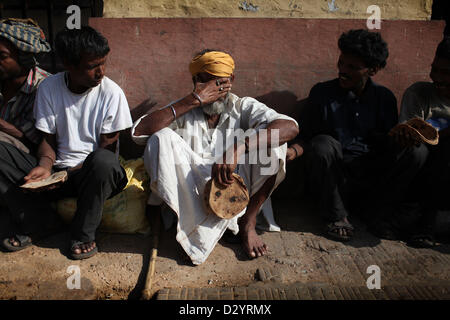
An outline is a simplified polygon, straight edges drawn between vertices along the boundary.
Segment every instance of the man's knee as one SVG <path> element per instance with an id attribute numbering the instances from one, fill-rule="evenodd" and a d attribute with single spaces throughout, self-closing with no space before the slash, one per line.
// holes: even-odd
<path id="1" fill-rule="evenodd" d="M 5 141 L 0 141 L 0 158 L 3 158 L 4 153 L 5 154 L 9 154 L 11 149 L 12 148 L 16 148 L 13 145 Z"/>
<path id="2" fill-rule="evenodd" d="M 420 144 L 419 146 L 415 146 L 408 148 L 405 152 L 404 156 L 406 160 L 407 161 L 413 166 L 419 168 L 420 168 L 425 164 L 427 159 L 429 155 L 429 151 L 426 145 L 424 144 Z"/>
<path id="3" fill-rule="evenodd" d="M 121 173 L 122 171 L 118 157 L 119 156 L 107 149 L 99 148 L 91 153 L 86 159 L 83 166 L 87 166 L 93 170 L 94 174 L 98 177 L 107 177 L 115 173 Z"/>
<path id="4" fill-rule="evenodd" d="M 177 133 L 171 129 L 167 127 L 163 128 L 152 135 L 150 137 L 147 142 L 146 149 L 145 148 L 144 158 L 147 154 L 147 156 L 151 154 L 158 154 L 158 151 L 160 147 L 162 141 L 164 141 L 168 139 L 170 140 L 173 135 L 177 135 Z"/>
<path id="5" fill-rule="evenodd" d="M 342 149 L 340 143 L 335 139 L 329 135 L 318 135 L 311 139 L 311 148 L 308 153 L 310 153 L 310 157 L 318 161 L 325 161 L 329 163 L 333 160 L 340 158 L 342 158 Z"/>

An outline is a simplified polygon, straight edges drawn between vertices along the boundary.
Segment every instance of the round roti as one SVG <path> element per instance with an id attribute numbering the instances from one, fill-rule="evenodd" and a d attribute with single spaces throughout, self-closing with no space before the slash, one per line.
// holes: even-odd
<path id="1" fill-rule="evenodd" d="M 238 174 L 233 173 L 234 182 L 230 186 L 226 187 L 219 186 L 215 180 L 211 179 L 207 182 L 204 192 L 204 202 L 208 213 L 213 213 L 223 219 L 231 219 L 247 207 L 249 200 L 249 196 L 248 191 L 242 178 Z"/>
<path id="2" fill-rule="evenodd" d="M 439 134 L 437 130 L 431 125 L 425 121 L 419 118 L 415 118 L 410 120 L 405 123 L 399 124 L 392 128 L 389 135 L 392 135 L 399 131 L 403 131 L 403 135 L 408 135 L 416 142 L 422 143 L 426 143 L 432 145 L 438 144 L 439 140 Z"/>
<path id="3" fill-rule="evenodd" d="M 57 187 L 61 184 L 67 180 L 67 172 L 65 171 L 59 171 L 54 173 L 47 178 L 42 180 L 28 183 L 21 185 L 20 187 L 29 191 L 37 192 L 40 191 L 49 190 Z"/>

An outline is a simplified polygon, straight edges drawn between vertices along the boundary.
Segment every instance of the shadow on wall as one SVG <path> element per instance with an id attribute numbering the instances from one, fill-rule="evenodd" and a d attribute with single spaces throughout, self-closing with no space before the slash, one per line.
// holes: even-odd
<path id="1" fill-rule="evenodd" d="M 299 100 L 295 94 L 289 91 L 274 91 L 264 95 L 256 97 L 257 100 L 276 110 L 277 112 L 288 115 L 296 120 L 299 123 L 301 131 L 301 121 L 305 108 L 307 100 L 306 98 Z M 295 160 L 286 164 L 286 177 L 274 192 L 272 197 L 280 200 L 285 199 L 294 198 L 303 193 L 304 189 L 304 171 L 303 161 Z"/>
<path id="2" fill-rule="evenodd" d="M 141 146 L 134 143 L 131 137 L 131 129 L 127 129 L 120 134 L 120 154 L 126 159 L 133 159 L 137 158 L 142 157 L 144 152 L 145 146 Z M 132 121 L 134 122 L 157 106 L 157 102 L 153 101 L 152 98 L 148 98 L 137 106 L 131 109 L 131 113 Z"/>

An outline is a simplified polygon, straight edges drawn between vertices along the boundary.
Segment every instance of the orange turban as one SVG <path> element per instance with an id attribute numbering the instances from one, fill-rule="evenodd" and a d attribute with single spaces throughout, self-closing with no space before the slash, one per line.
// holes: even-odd
<path id="1" fill-rule="evenodd" d="M 212 75 L 220 77 L 229 77 L 233 73 L 235 65 L 233 58 L 229 55 L 223 52 L 217 51 L 212 51 L 198 56 L 194 57 L 189 66 L 189 69 L 193 77 L 194 76 L 202 72 L 206 72 Z"/>

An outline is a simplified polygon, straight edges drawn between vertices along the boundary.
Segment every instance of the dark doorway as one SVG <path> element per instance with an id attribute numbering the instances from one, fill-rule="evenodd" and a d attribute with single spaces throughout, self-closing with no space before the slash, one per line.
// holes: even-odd
<path id="1" fill-rule="evenodd" d="M 446 22 L 446 26 L 444 30 L 444 36 L 450 36 L 450 1 L 448 0 L 435 0 L 433 1 L 432 10 L 432 14 L 431 19 L 434 20 L 445 20 Z"/>
<path id="2" fill-rule="evenodd" d="M 36 21 L 43 30 L 49 43 L 54 49 L 54 38 L 57 32 L 63 29 L 66 25 L 67 18 L 71 15 L 66 13 L 67 9 L 70 5 L 78 5 L 81 10 L 81 25 L 88 25 L 88 21 L 90 17 L 103 17 L 103 0 L 12 0 L 0 0 L 0 18 L 31 18 Z M 50 72 L 55 73 L 62 70 L 62 66 L 54 51 L 39 55 L 37 58 L 42 68 Z"/>

